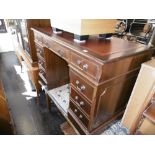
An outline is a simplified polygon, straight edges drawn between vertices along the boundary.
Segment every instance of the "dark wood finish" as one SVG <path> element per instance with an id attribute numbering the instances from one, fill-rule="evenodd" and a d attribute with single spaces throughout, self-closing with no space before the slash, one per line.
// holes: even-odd
<path id="1" fill-rule="evenodd" d="M 88 134 L 89 134 L 89 133 L 85 127 L 82 126 L 84 125 L 80 124 L 82 123 L 78 121 L 77 118 L 71 110 L 69 108 L 68 114 L 68 118 L 72 123 L 78 131 L 79 133 L 83 135 Z"/>
<path id="2" fill-rule="evenodd" d="M 0 117 L 1 117 L 5 118 L 9 123 L 11 119 L 10 118 L 9 110 L 7 106 L 7 99 L 5 95 L 4 90 L 1 79 L 0 82 Z"/>
<path id="3" fill-rule="evenodd" d="M 71 100 L 70 105 L 70 107 L 69 105 L 71 112 L 72 110 L 72 113 L 76 116 L 77 120 L 83 124 L 86 128 L 88 128 L 89 122 L 89 120 L 86 115 L 82 113 L 82 112 L 78 106 L 75 105 L 77 104 L 74 104 Z"/>
<path id="4" fill-rule="evenodd" d="M 71 56 L 71 63 L 76 67 L 78 68 L 76 69 L 80 69 L 83 73 L 88 75 L 89 76 L 90 76 L 94 79 L 98 79 L 98 78 L 100 75 L 100 66 L 93 61 L 89 59 L 85 58 L 82 56 L 72 53 Z"/>
<path id="5" fill-rule="evenodd" d="M 49 50 L 50 49 L 45 48 L 44 50 L 45 58 L 45 65 L 46 75 L 47 85 L 48 89 L 52 89 L 66 84 L 69 83 L 69 68 L 66 61 L 62 59 L 54 53 Z"/>
<path id="6" fill-rule="evenodd" d="M 55 88 L 67 83 L 71 82 L 71 88 L 70 103 L 67 117 L 72 123 L 79 132 L 81 134 L 98 134 L 110 123 L 121 116 L 127 103 L 139 71 L 141 63 L 150 59 L 152 54 L 152 49 L 144 45 L 123 40 L 118 38 L 114 38 L 110 40 L 103 40 L 96 37 L 89 37 L 89 40 L 84 43 L 79 44 L 73 41 L 74 35 L 70 33 L 64 32 L 59 35 L 53 34 L 51 27 L 43 29 L 39 28 L 37 29 L 33 29 L 35 38 L 35 42 L 39 44 L 43 47 L 46 54 L 45 59 L 45 68 L 46 76 L 48 76 L 47 83 L 49 89 Z M 79 101 L 83 101 L 85 106 L 83 107 L 79 105 Z M 76 96 L 79 98 L 76 101 Z"/>
<path id="7" fill-rule="evenodd" d="M 26 19 L 26 23 L 28 34 L 29 43 L 30 47 L 30 54 L 31 60 L 32 62 L 36 62 L 37 61 L 37 57 L 36 52 L 34 41 L 34 35 L 31 29 L 33 27 L 37 27 L 35 26 L 40 27 L 49 27 L 50 25 L 50 20 L 48 19 Z"/>
<path id="8" fill-rule="evenodd" d="M 138 70 L 136 70 L 132 72 L 127 74 L 124 76 L 122 75 L 121 77 L 110 80 L 107 82 L 100 85 L 96 94 L 96 102 L 98 103 L 94 112 L 96 119 L 97 120 L 94 120 L 93 124 L 95 128 L 104 122 L 106 122 L 109 118 L 115 116 L 119 111 L 124 110 L 129 98 L 136 79 L 137 78 Z"/>
<path id="9" fill-rule="evenodd" d="M 40 44 L 36 43 L 35 45 L 37 53 L 38 54 L 43 58 L 44 58 L 44 50 L 42 46 Z"/>
<path id="10" fill-rule="evenodd" d="M 70 82 L 72 86 L 73 87 L 79 92 L 87 98 L 90 102 L 93 101 L 93 100 L 95 96 L 95 89 L 92 83 L 88 81 L 85 81 L 83 76 L 81 76 L 77 73 L 71 69 L 70 70 Z"/>
<path id="11" fill-rule="evenodd" d="M 84 98 L 83 97 L 80 93 L 79 95 L 79 92 L 73 88 L 71 88 L 71 94 L 70 95 L 72 96 L 70 96 L 73 101 L 74 101 L 77 106 L 81 107 L 81 111 L 82 109 L 84 113 L 89 117 L 91 110 L 91 104 L 90 106 L 91 102 L 87 102 L 89 101 Z"/>
<path id="12" fill-rule="evenodd" d="M 8 105 L 7 100 L 7 98 L 6 98 L 2 82 L 0 79 L 0 134 L 9 134 L 7 135 L 12 134 L 16 133 L 15 132 L 14 128 L 13 127 L 13 121 L 10 114 L 9 109 L 7 103 Z"/>
<path id="13" fill-rule="evenodd" d="M 47 38 L 42 37 L 45 38 L 43 40 L 44 44 L 47 48 L 51 50 L 61 57 L 67 61 L 68 61 L 69 57 L 69 52 L 68 54 L 69 50 L 69 49 L 65 47 L 62 45 L 61 45 L 54 41 Z"/>

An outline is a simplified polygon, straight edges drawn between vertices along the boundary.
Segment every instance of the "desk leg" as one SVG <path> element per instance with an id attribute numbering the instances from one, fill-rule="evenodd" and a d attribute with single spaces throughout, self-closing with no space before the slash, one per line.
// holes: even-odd
<path id="1" fill-rule="evenodd" d="M 49 94 L 45 94 L 46 96 L 46 100 L 47 106 L 49 111 L 51 111 L 51 100 L 49 96 L 47 95 Z"/>
<path id="2" fill-rule="evenodd" d="M 36 90 L 37 94 L 36 101 L 39 106 L 40 99 L 39 101 L 39 98 L 40 94 L 37 88 Z"/>

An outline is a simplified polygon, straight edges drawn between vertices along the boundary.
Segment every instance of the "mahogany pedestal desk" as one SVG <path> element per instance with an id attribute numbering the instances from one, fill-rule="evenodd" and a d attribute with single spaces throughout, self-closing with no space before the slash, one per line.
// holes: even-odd
<path id="1" fill-rule="evenodd" d="M 70 33 L 64 32 L 58 35 L 53 33 L 52 28 L 32 28 L 34 36 L 39 66 L 39 83 L 46 89 L 48 105 L 50 109 L 50 103 L 49 101 L 51 98 L 68 121 L 80 134 L 98 134 L 110 123 L 122 115 L 126 106 L 139 71 L 141 64 L 151 58 L 151 50 L 147 46 L 137 43 L 127 41 L 117 38 L 112 38 L 109 40 L 104 40 L 94 36 L 90 36 L 88 40 L 84 43 L 77 43 L 73 41 L 74 35 Z M 64 93 L 64 99 L 61 93 Z M 66 89 L 67 93 L 63 90 Z M 53 95 L 59 95 L 56 97 Z"/>

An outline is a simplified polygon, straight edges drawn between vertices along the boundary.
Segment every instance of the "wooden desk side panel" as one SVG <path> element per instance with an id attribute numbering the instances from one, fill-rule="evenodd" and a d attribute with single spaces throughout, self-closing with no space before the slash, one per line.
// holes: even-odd
<path id="1" fill-rule="evenodd" d="M 135 55 L 121 59 L 118 61 L 116 61 L 104 64 L 102 69 L 103 71 L 102 70 L 102 75 L 100 80 L 101 82 L 107 80 L 121 76 L 124 74 L 128 73 L 126 72 L 131 72 L 135 69 L 139 68 L 140 69 L 141 64 L 146 61 L 148 61 L 151 57 L 151 53 L 150 51 L 146 51 L 144 52 L 140 53 L 142 54 Z"/>
<path id="2" fill-rule="evenodd" d="M 151 74 L 155 72 L 155 68 L 150 67 L 146 65 L 142 65 L 142 67 L 139 74 L 136 82 L 129 100 L 128 104 L 121 122 L 124 126 L 128 128 L 131 134 L 133 134 L 134 133 L 140 119 L 142 114 L 149 102 L 149 101 L 153 94 L 153 90 L 152 90 L 154 86 L 155 82 L 155 78 L 153 74 Z"/>
<path id="3" fill-rule="evenodd" d="M 138 73 L 139 70 L 138 69 L 128 74 L 116 79 L 114 79 L 99 86 L 96 98 L 97 99 L 95 113 L 94 127 L 95 127 L 102 124 L 103 122 L 107 122 L 106 121 L 114 116 L 119 113 L 119 112 L 124 110 L 129 98 L 135 83 Z"/>

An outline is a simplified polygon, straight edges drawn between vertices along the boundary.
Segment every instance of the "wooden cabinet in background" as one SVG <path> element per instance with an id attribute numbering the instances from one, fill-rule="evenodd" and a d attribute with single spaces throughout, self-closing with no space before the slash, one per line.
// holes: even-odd
<path id="1" fill-rule="evenodd" d="M 20 20 L 15 20 L 16 26 L 14 26 L 14 30 L 15 34 L 13 32 L 13 39 L 15 51 L 20 64 L 24 61 L 26 65 L 29 77 L 37 91 L 37 93 L 40 89 L 40 85 L 38 83 L 38 71 L 39 73 L 38 66 L 38 60 L 36 48 L 35 49 L 34 36 L 33 31 L 30 29 L 33 27 L 49 27 L 50 25 L 50 20 L 48 19 L 18 19 Z"/>
<path id="2" fill-rule="evenodd" d="M 141 119 L 137 128 L 136 133 L 144 135 L 155 135 L 155 94 L 154 94 L 151 99 L 148 106 L 144 112 L 143 113 Z"/>
<path id="3" fill-rule="evenodd" d="M 149 106 L 151 98 L 152 98 L 155 92 L 155 59 L 153 59 L 149 61 L 142 64 L 140 71 L 138 76 L 134 87 L 125 111 L 124 115 L 122 119 L 122 124 L 128 129 L 131 134 L 134 134 L 136 131 L 138 127 L 144 112 L 147 107 Z M 145 120 L 144 123 L 141 128 L 145 131 L 144 126 L 149 123 L 148 120 Z"/>

